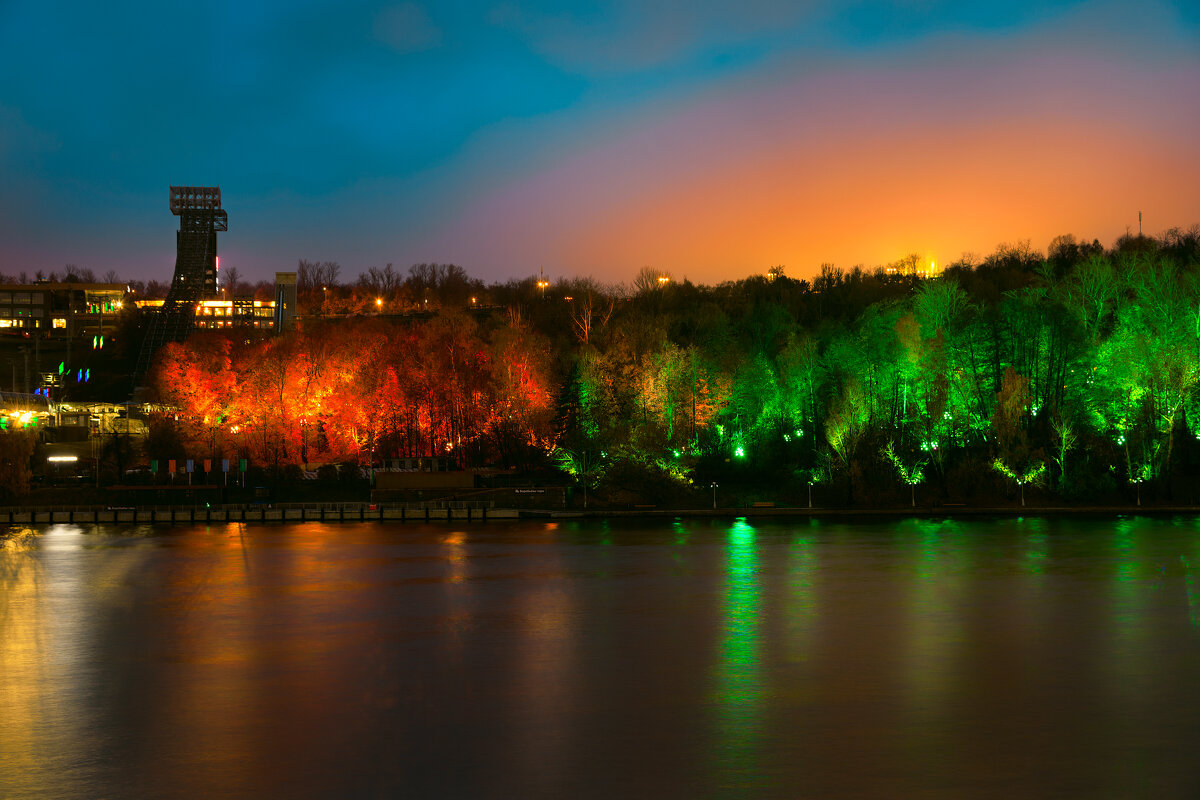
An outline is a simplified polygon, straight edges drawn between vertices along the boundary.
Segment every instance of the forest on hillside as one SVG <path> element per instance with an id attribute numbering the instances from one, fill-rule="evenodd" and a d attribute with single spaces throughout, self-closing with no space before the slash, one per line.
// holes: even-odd
<path id="1" fill-rule="evenodd" d="M 203 332 L 161 351 L 154 376 L 161 400 L 178 409 L 150 437 L 159 457 L 245 457 L 268 467 L 439 455 L 464 468 L 514 469 L 568 482 L 614 502 L 701 502 L 714 482 L 741 499 L 804 503 L 810 488 L 823 504 L 862 506 L 1022 500 L 1193 502 L 1200 476 L 1200 229 L 1123 237 L 1110 248 L 1059 236 L 1044 254 L 1027 245 L 1003 246 L 977 263 L 965 258 L 930 279 L 887 269 L 841 271 L 827 266 L 812 280 L 793 280 L 780 268 L 740 281 L 704 287 L 645 269 L 633 287 L 609 287 L 592 280 L 526 280 L 486 286 L 456 267 L 420 264 L 409 273 L 341 285 L 333 265 L 301 265 L 301 326 L 289 335 L 246 339 L 244 333 Z"/>

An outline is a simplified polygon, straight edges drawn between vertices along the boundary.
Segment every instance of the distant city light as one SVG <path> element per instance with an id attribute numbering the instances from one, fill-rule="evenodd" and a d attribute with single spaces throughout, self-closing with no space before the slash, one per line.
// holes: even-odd
<path id="1" fill-rule="evenodd" d="M 59 455 L 57 456 L 49 456 L 47 460 L 50 462 L 78 462 L 78 457 L 74 455 Z"/>

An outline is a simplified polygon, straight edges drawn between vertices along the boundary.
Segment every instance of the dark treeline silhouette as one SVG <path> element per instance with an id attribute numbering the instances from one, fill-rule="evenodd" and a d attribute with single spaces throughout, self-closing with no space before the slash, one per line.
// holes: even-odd
<path id="1" fill-rule="evenodd" d="M 181 409 L 163 447 L 244 456 L 272 464 L 428 455 L 449 458 L 464 467 L 515 467 L 558 474 L 612 502 L 698 502 L 718 482 L 724 500 L 805 502 L 811 487 L 820 504 L 871 506 L 947 502 L 1193 502 L 1200 477 L 1200 229 L 1124 237 L 1109 248 L 1059 236 L 1043 255 L 1026 243 L 1002 246 L 985 259 L 965 257 L 931 279 L 910 274 L 908 260 L 875 270 L 823 268 L 811 281 L 788 278 L 782 266 L 744 280 L 703 287 L 646 269 L 633 287 L 612 287 L 586 278 L 545 283 L 534 278 L 484 286 L 455 265 L 420 264 L 401 275 L 388 264 L 343 284 L 336 263 L 299 263 L 302 324 L 297 333 L 258 341 L 206 333 L 163 351 L 157 379 L 164 400 Z"/>

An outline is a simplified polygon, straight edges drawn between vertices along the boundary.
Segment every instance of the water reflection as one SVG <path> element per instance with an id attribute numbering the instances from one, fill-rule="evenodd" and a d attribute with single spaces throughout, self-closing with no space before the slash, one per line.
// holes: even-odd
<path id="1" fill-rule="evenodd" d="M 789 660 L 795 662 L 805 662 L 812 659 L 819 608 L 817 590 L 818 559 L 816 537 L 810 530 L 794 533 L 789 551 L 789 574 L 787 612 L 787 634 L 785 643 Z"/>
<path id="2" fill-rule="evenodd" d="M 1049 556 L 1049 537 L 1046 531 L 1046 521 L 1041 518 L 1023 518 L 1018 521 L 1025 533 L 1024 542 L 1024 564 L 1026 571 L 1032 575 L 1038 575 L 1044 572 Z"/>
<path id="3" fill-rule="evenodd" d="M 567 579 L 562 549 L 554 548 L 539 554 L 537 578 L 517 596 L 515 627 L 512 631 L 515 678 L 512 696 L 518 702 L 511 710 L 519 734 L 514 743 L 519 758 L 518 766 L 524 776 L 522 781 L 534 796 L 553 796 L 567 781 L 561 773 L 567 753 L 573 675 L 581 666 L 575 657 L 573 585 Z"/>
<path id="4" fill-rule="evenodd" d="M 0 536 L 0 797 L 608 797 L 673 796 L 955 797 L 988 796 L 1200 797 L 1192 733 L 1200 729 L 1200 641 L 1196 570 L 1200 557 L 1195 521 L 1022 519 L 957 523 L 923 520 L 880 523 L 701 522 L 514 524 L 221 526 L 148 530 L 58 526 Z"/>
<path id="5" fill-rule="evenodd" d="M 103 666 L 93 656 L 110 617 L 128 610 L 128 597 L 122 592 L 128 575 L 138 567 L 139 553 L 126 548 L 114 548 L 98 559 L 88 553 L 94 539 L 89 530 L 77 525 L 51 525 L 39 533 L 24 527 L 3 536 L 0 552 L 0 776 L 34 771 L 45 771 L 40 791 L 51 796 L 73 785 L 97 787 L 100 770 L 86 770 L 74 754 L 90 750 L 102 764 L 106 743 L 95 743 L 93 733 L 98 724 L 93 699 L 104 692 Z"/>
<path id="6" fill-rule="evenodd" d="M 909 756 L 932 766 L 959 744 L 950 735 L 961 692 L 959 663 L 968 619 L 965 607 L 966 578 L 971 551 L 960 535 L 959 523 L 953 521 L 920 520 L 910 523 L 912 531 L 900 531 L 913 545 L 902 663 L 901 686 L 905 737 L 903 745 Z"/>
<path id="7" fill-rule="evenodd" d="M 1197 571 L 1200 567 L 1200 554 L 1194 552 L 1190 558 L 1185 555 L 1180 555 L 1180 561 L 1184 571 L 1185 587 L 1189 609 L 1189 617 L 1193 626 L 1200 629 L 1200 589 L 1197 582 Z"/>
<path id="8" fill-rule="evenodd" d="M 717 679 L 718 724 L 716 765 L 718 770 L 716 785 L 724 787 L 746 787 L 756 784 L 760 743 L 763 687 L 760 663 L 759 619 L 760 603 L 755 528 L 740 518 L 730 528 L 727 535 L 727 573 L 723 614 L 724 623 Z"/>
<path id="9" fill-rule="evenodd" d="M 1111 584 L 1109 592 L 1110 610 L 1108 616 L 1112 626 L 1108 656 L 1113 679 L 1109 689 L 1128 702 L 1142 687 L 1137 685 L 1148 677 L 1148 665 L 1144 660 L 1148 654 L 1144 645 L 1146 604 L 1149 598 L 1146 584 L 1141 573 L 1144 564 L 1137 551 L 1145 520 L 1138 518 L 1127 518 L 1116 521 L 1113 532 L 1111 558 Z"/>
<path id="10" fill-rule="evenodd" d="M 39 665 L 52 666 L 50 632 L 41 598 L 46 591 L 45 573 L 42 562 L 36 555 L 37 536 L 32 529 L 19 529 L 0 541 L 0 686 L 0 774 L 27 774 L 38 766 L 39 754 L 47 749 L 40 736 L 52 728 L 42 722 L 46 711 L 53 708 L 53 686 L 50 675 L 40 676 L 36 671 Z"/>

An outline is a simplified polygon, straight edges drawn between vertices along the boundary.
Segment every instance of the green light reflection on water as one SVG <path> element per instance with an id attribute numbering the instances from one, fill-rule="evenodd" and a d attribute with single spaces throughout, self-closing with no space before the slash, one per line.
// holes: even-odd
<path id="1" fill-rule="evenodd" d="M 1045 570 L 1049 555 L 1049 539 L 1044 529 L 1045 523 L 1041 518 L 1034 518 L 1023 522 L 1021 526 L 1026 532 L 1025 537 L 1024 564 L 1026 572 L 1032 574 L 1042 574 Z"/>
<path id="2" fill-rule="evenodd" d="M 673 544 L 678 545 L 688 544 L 691 536 L 689 528 L 678 517 L 673 523 L 673 531 L 674 535 Z"/>
<path id="3" fill-rule="evenodd" d="M 726 587 L 724 603 L 724 635 L 720 651 L 717 680 L 718 727 L 716 760 L 719 771 L 718 784 L 722 786 L 746 786 L 757 781 L 756 766 L 761 730 L 762 701 L 761 648 L 759 624 L 760 600 L 758 573 L 757 531 L 742 518 L 733 523 L 727 535 Z"/>
<path id="4" fill-rule="evenodd" d="M 1191 559 L 1181 554 L 1180 560 L 1184 570 L 1185 587 L 1189 609 L 1189 618 L 1193 626 L 1200 628 L 1200 594 L 1197 587 L 1196 572 L 1197 566 L 1200 562 L 1195 556 Z"/>
<path id="5" fill-rule="evenodd" d="M 929 731 L 928 735 L 913 740 L 911 757 L 929 760 L 953 748 L 953 743 L 940 737 L 939 732 L 946 730 L 944 720 L 952 711 L 956 688 L 954 677 L 963 639 L 965 592 L 969 584 L 971 535 L 954 520 L 919 519 L 903 524 L 898 532 L 902 537 L 911 529 L 916 535 L 912 544 L 911 577 L 907 590 L 907 630 L 903 640 L 905 648 L 902 658 L 903 709 L 909 725 Z"/>
<path id="6" fill-rule="evenodd" d="M 797 532 L 793 537 L 789 552 L 790 567 L 789 571 L 788 634 L 787 638 L 788 658 L 793 661 L 807 661 L 811 654 L 812 639 L 818 611 L 815 581 L 818 568 L 815 535 Z"/>
<path id="7" fill-rule="evenodd" d="M 1136 635 L 1136 625 L 1139 612 L 1139 587 L 1137 583 L 1138 564 L 1135 552 L 1136 522 L 1133 518 L 1120 519 L 1114 527 L 1113 556 L 1115 563 L 1111 593 L 1115 639 L 1114 646 L 1119 654 L 1127 651 Z"/>
<path id="8" fill-rule="evenodd" d="M 1155 524 L 1146 518 L 1131 517 L 1118 520 L 1114 526 L 1112 545 L 1112 570 L 1109 591 L 1111 630 L 1108 658 L 1109 690 L 1122 706 L 1123 712 L 1135 717 L 1141 712 L 1141 699 L 1152 681 L 1153 668 L 1144 643 L 1148 633 L 1145 627 L 1147 608 L 1154 587 L 1141 572 L 1138 550 L 1141 538 L 1152 532 L 1147 529 Z"/>

